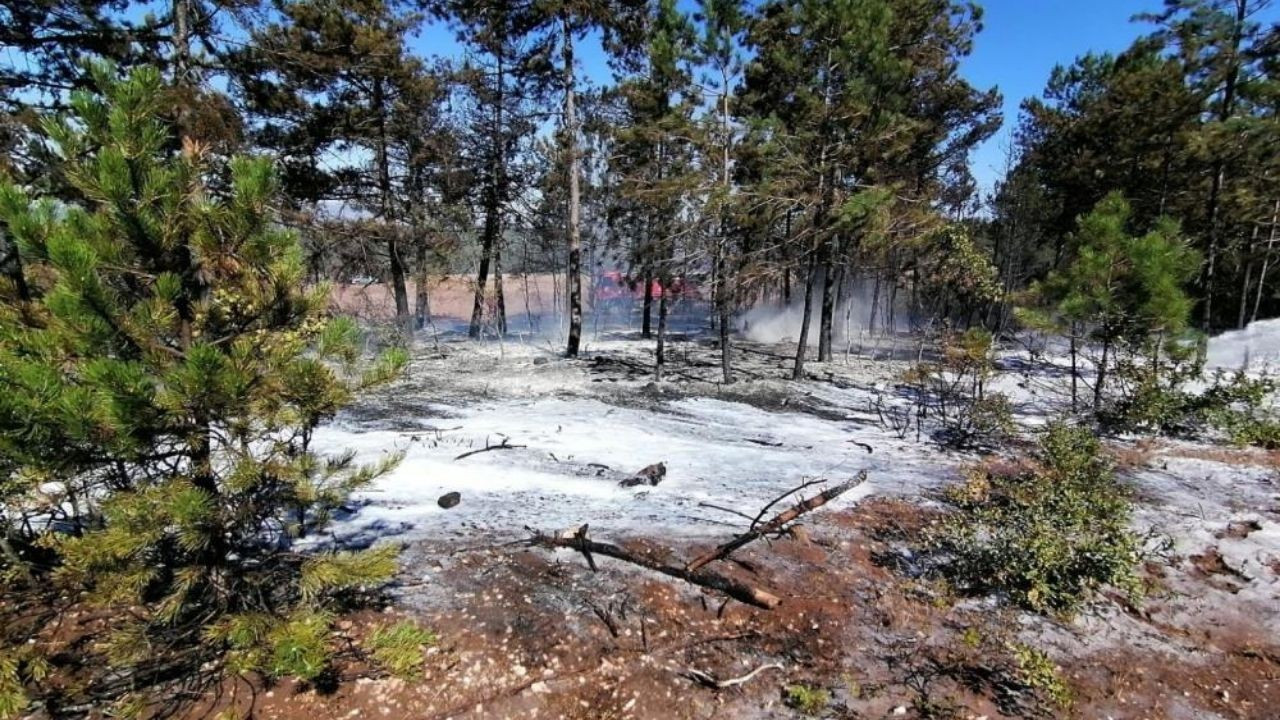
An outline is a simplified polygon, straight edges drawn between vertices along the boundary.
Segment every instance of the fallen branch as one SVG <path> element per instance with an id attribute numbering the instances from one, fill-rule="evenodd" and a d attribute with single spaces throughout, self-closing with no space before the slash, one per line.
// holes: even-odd
<path id="1" fill-rule="evenodd" d="M 873 448 L 870 444 L 863 442 L 855 440 L 848 440 L 847 442 L 858 446 L 866 450 L 867 454 L 873 454 Z"/>
<path id="2" fill-rule="evenodd" d="M 700 502 L 698 506 L 721 511 L 733 514 L 748 520 L 755 521 L 752 517 L 736 510 L 705 502 Z"/>
<path id="3" fill-rule="evenodd" d="M 776 663 L 769 663 L 761 666 L 743 676 L 722 680 L 718 680 L 708 673 L 691 668 L 687 671 L 687 675 L 692 679 L 708 687 L 716 689 L 723 689 L 748 682 L 760 673 L 769 669 L 783 670 L 783 666 Z"/>
<path id="4" fill-rule="evenodd" d="M 795 494 L 809 487 L 824 483 L 826 480 L 822 479 L 818 479 L 805 482 L 794 488 L 790 489 L 773 499 L 762 508 L 752 520 L 749 528 L 754 529 L 758 526 L 765 515 L 773 506 L 790 496 Z"/>
<path id="5" fill-rule="evenodd" d="M 764 590 L 720 574 L 703 570 L 691 570 L 675 565 L 670 565 L 647 555 L 632 552 L 616 545 L 593 541 L 587 538 L 585 526 L 569 537 L 558 537 L 537 533 L 527 541 L 530 545 L 553 549 L 560 548 L 574 550 L 582 553 L 594 571 L 596 567 L 593 555 L 603 555 L 646 568 L 696 585 L 723 593 L 744 603 L 765 609 L 772 609 L 782 602 L 780 598 Z"/>
<path id="6" fill-rule="evenodd" d="M 525 448 L 525 445 L 511 445 L 505 438 L 502 443 L 466 452 L 461 454 L 454 458 L 455 461 L 459 460 L 481 453 L 498 450 L 508 450 L 521 448 Z"/>
<path id="7" fill-rule="evenodd" d="M 830 488 L 789 508 L 766 523 L 752 529 L 696 558 L 684 567 L 684 571 L 692 573 L 712 562 L 726 558 L 736 550 L 760 538 L 780 531 L 786 525 L 804 514 L 825 504 L 866 480 L 867 473 L 864 469 L 855 478 Z"/>

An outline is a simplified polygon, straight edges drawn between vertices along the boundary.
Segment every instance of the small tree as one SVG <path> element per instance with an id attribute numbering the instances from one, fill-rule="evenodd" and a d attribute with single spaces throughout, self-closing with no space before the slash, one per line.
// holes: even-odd
<path id="1" fill-rule="evenodd" d="M 1109 368 L 1121 346 L 1145 353 L 1156 364 L 1160 358 L 1165 340 L 1186 330 L 1193 302 L 1183 289 L 1199 269 L 1199 258 L 1182 239 L 1177 223 L 1166 218 L 1159 219 L 1152 230 L 1142 235 L 1132 235 L 1129 229 L 1131 211 L 1129 203 L 1118 193 L 1111 193 L 1078 222 L 1079 229 L 1072 239 L 1076 254 L 1067 266 L 1038 286 L 1033 294 L 1042 305 L 1028 314 L 1065 331 L 1072 340 L 1073 406 L 1075 402 L 1077 337 L 1087 337 L 1097 343 L 1099 354 L 1093 388 L 1093 408 L 1098 411 L 1104 397 Z"/>
<path id="2" fill-rule="evenodd" d="M 312 432 L 363 387 L 392 378 L 406 361 L 402 351 L 390 352 L 357 375 L 357 331 L 352 321 L 326 317 L 328 288 L 307 286 L 298 240 L 271 219 L 276 182 L 269 159 L 240 157 L 222 163 L 187 138 L 176 156 L 162 114 L 162 81 L 156 70 L 142 69 L 119 81 L 106 66 L 94 70 L 100 93 L 75 93 L 72 116 L 45 129 L 82 201 L 75 205 L 28 197 L 19 186 L 0 185 L 0 228 L 22 248 L 29 296 L 0 286 L 0 451 L 8 559 L 62 588 L 85 591 L 88 602 L 113 610 L 98 662 L 78 658 L 79 667 L 101 669 L 74 691 L 96 701 L 201 667 L 313 678 L 326 666 L 330 600 L 335 593 L 384 580 L 395 569 L 395 548 L 379 547 L 360 552 L 301 554 L 290 549 L 296 537 L 320 526 L 347 494 L 393 466 L 395 457 L 375 467 L 356 466 L 351 454 L 325 458 L 311 447 Z M 0 668 L 32 667 L 28 639 L 39 647 L 38 626 L 30 638 L 3 636 Z M 21 687 L 15 674 L 0 678 L 0 691 Z M 45 523 L 20 522 L 22 513 L 53 519 Z M 35 499 L 52 493 L 58 500 L 38 508 Z M 29 584 L 32 593 L 51 584 Z"/>
<path id="3" fill-rule="evenodd" d="M 998 591 L 1020 605 L 1042 612 L 1074 612 L 1102 586 L 1118 587 L 1136 597 L 1141 589 L 1136 570 L 1142 550 L 1139 538 L 1130 530 L 1130 506 L 1128 490 L 1114 476 L 1112 461 L 1090 429 L 1054 422 L 1047 428 L 1036 457 L 1018 462 L 989 463 L 970 468 L 963 482 L 949 487 L 943 496 L 952 509 L 933 531 L 930 545 L 945 560 L 940 569 L 960 590 L 979 594 Z"/>

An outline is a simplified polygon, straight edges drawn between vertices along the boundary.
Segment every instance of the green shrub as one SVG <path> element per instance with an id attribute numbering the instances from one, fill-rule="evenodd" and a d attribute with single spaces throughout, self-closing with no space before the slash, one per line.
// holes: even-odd
<path id="1" fill-rule="evenodd" d="M 1072 695 L 1062 676 L 1060 671 L 1044 651 L 1022 643 L 1011 643 L 1008 648 L 1012 655 L 1019 682 L 1041 695 L 1048 698 L 1056 707 L 1065 708 L 1071 704 Z"/>
<path id="2" fill-rule="evenodd" d="M 787 687 L 785 691 L 785 698 L 787 705 L 806 715 L 817 715 L 827 708 L 832 700 L 828 690 L 802 684 L 795 684 Z"/>
<path id="3" fill-rule="evenodd" d="M 1117 397 L 1099 413 L 1099 420 L 1111 430 L 1126 432 L 1146 432 L 1175 437 L 1224 439 L 1239 445 L 1250 445 L 1271 449 L 1280 448 L 1280 419 L 1271 403 L 1278 384 L 1269 376 L 1252 376 L 1242 372 L 1215 371 L 1210 377 L 1205 377 L 1200 362 L 1174 362 L 1154 364 L 1144 361 L 1120 363 L 1116 371 Z"/>
<path id="4" fill-rule="evenodd" d="M 424 663 L 423 649 L 435 644 L 437 640 L 435 633 L 419 626 L 413 621 L 406 620 L 389 625 L 377 626 L 370 635 L 368 642 L 372 658 L 375 663 L 395 676 L 407 679 L 419 674 Z"/>
<path id="5" fill-rule="evenodd" d="M 1008 467 L 989 464 L 970 468 L 965 481 L 946 490 L 945 497 L 953 507 L 930 535 L 931 549 L 944 560 L 940 568 L 957 589 L 973 593 L 1001 592 L 1017 603 L 1038 611 L 1071 612 L 1101 586 L 1116 586 L 1136 595 L 1138 584 L 1134 570 L 1139 558 L 1140 543 L 1129 527 L 1130 506 L 1126 491 L 1114 476 L 1110 460 L 1102 452 L 1096 437 L 1089 430 L 1057 423 L 1050 426 L 1035 460 Z"/>
<path id="6" fill-rule="evenodd" d="M 939 360 L 920 363 L 906 372 L 902 378 L 914 394 L 918 435 L 922 424 L 927 420 L 935 426 L 933 437 L 945 446 L 957 448 L 989 448 L 1005 440 L 1013 434 L 1012 408 L 1007 397 L 1002 394 L 988 390 L 987 385 L 996 372 L 991 335 L 983 330 L 974 330 L 944 336 Z"/>

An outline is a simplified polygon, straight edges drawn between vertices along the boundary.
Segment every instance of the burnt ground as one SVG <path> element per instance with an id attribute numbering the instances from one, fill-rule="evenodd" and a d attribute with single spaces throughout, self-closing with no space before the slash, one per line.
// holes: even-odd
<path id="1" fill-rule="evenodd" d="M 899 500 L 870 500 L 853 509 L 811 515 L 799 533 L 742 550 L 732 573 L 784 598 L 778 609 L 759 610 L 606 558 L 594 574 L 577 554 L 507 546 L 451 552 L 447 547 L 415 547 L 406 561 L 433 568 L 433 582 L 427 587 L 401 587 L 399 601 L 387 612 L 413 616 L 440 633 L 419 682 L 377 676 L 355 660 L 342 669 L 347 680 L 328 692 L 286 683 L 259 691 L 251 704 L 256 718 L 653 718 L 976 718 L 1037 717 L 1126 718 L 1270 718 L 1280 706 L 1280 643 L 1226 612 L 1189 626 L 1172 597 L 1158 592 L 1139 609 L 1104 600 L 1092 610 L 1193 648 L 1179 654 L 1135 645 L 1113 645 L 1054 659 L 1068 698 L 1056 699 L 1047 679 L 1017 657 L 1042 632 L 1068 635 L 1088 646 L 1090 630 L 1075 623 L 1032 617 L 988 600 L 955 598 L 937 584 L 907 576 L 904 550 L 930 518 L 930 511 Z M 1220 570 L 1195 561 L 1185 567 L 1153 566 L 1148 576 L 1166 588 L 1173 572 L 1185 590 L 1217 582 Z M 788 704 L 787 689 L 795 685 L 826 693 L 827 702 L 806 712 Z M 695 671 L 723 682 L 775 663 L 740 685 L 718 690 L 695 678 Z M 349 633 L 358 637 L 370 616 L 352 618 Z M 235 705 L 248 711 L 250 699 L 242 685 Z M 681 547 L 680 556 L 691 557 L 695 548 Z"/>
<path id="2" fill-rule="evenodd" d="M 851 455 L 875 463 L 872 494 L 806 514 L 800 532 L 750 545 L 717 566 L 722 572 L 781 597 L 779 607 L 765 611 L 623 562 L 600 557 L 594 573 L 578 553 L 521 546 L 522 523 L 552 531 L 560 518 L 589 523 L 613 500 L 563 508 L 576 500 L 547 494 L 545 504 L 495 515 L 500 498 L 463 491 L 463 505 L 394 537 L 405 546 L 402 572 L 382 609 L 342 617 L 337 673 L 319 687 L 251 678 L 228 683 L 184 715 L 207 718 L 232 709 L 240 717 L 294 720 L 353 718 L 871 718 L 1280 718 L 1280 550 L 1275 539 L 1280 510 L 1274 455 L 1208 445 L 1124 440 L 1113 444 L 1135 496 L 1136 522 L 1144 533 L 1177 535 L 1177 541 L 1152 552 L 1144 571 L 1152 590 L 1139 607 L 1109 592 L 1075 618 L 1046 618 L 1013 608 L 996 598 L 959 598 L 922 573 L 914 548 L 939 510 L 921 476 L 943 485 L 974 457 L 954 454 L 888 428 L 875 397 L 893 399 L 903 362 L 862 352 L 841 362 L 811 365 L 807 381 L 789 382 L 786 345 L 741 345 L 739 383 L 718 385 L 714 346 L 692 337 L 674 342 L 669 382 L 654 384 L 648 373 L 649 345 L 620 334 L 578 361 L 564 361 L 536 342 L 498 348 L 448 341 L 420 352 L 404 383 L 360 403 L 347 418 L 352 427 L 413 426 L 415 417 L 450 427 L 458 445 L 430 451 L 447 456 L 487 439 L 485 422 L 543 398 L 600 401 L 602 418 L 618 417 L 614 407 L 662 415 L 674 399 L 694 397 L 832 423 L 832 433 L 872 441 L 875 456 Z M 656 514 L 619 526 L 628 506 L 619 504 L 612 523 L 592 524 L 592 537 L 659 554 L 678 564 L 736 532 L 722 523 L 694 527 Z M 353 652 L 370 626 L 388 618 L 411 617 L 439 634 L 420 675 L 407 680 L 381 674 Z M 1035 392 L 1047 383 L 1031 370 L 1005 377 L 1018 402 L 1043 418 L 1054 399 Z M 516 472 L 537 460 L 530 450 L 486 454 L 468 461 L 500 463 L 489 469 Z M 439 520 L 468 510 L 502 520 L 483 526 Z M 448 409 L 517 399 L 476 418 Z M 652 489 L 655 496 L 715 486 L 669 484 Z"/>

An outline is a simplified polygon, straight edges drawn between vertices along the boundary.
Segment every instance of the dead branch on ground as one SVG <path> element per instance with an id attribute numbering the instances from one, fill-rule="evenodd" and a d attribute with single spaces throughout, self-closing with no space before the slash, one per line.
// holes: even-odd
<path id="1" fill-rule="evenodd" d="M 593 555 L 603 555 L 646 568 L 702 587 L 720 592 L 747 604 L 766 609 L 773 609 L 781 602 L 780 598 L 760 588 L 752 586 L 738 580 L 708 570 L 690 571 L 678 565 L 668 564 L 648 554 L 633 552 L 616 545 L 593 541 L 588 538 L 585 525 L 570 537 L 552 536 L 536 532 L 528 541 L 529 545 L 552 549 L 563 548 L 577 551 L 583 554 L 592 570 L 597 570 Z"/>
<path id="2" fill-rule="evenodd" d="M 777 663 L 767 663 L 742 676 L 723 680 L 718 680 L 711 674 L 692 668 L 688 669 L 686 675 L 704 686 L 715 689 L 723 689 L 748 682 L 760 673 L 769 669 L 776 669 L 780 671 L 784 669 L 782 665 Z"/>
<path id="3" fill-rule="evenodd" d="M 864 482 L 867 475 L 864 469 L 853 479 L 830 488 L 813 497 L 796 504 L 764 524 L 750 529 L 732 540 L 717 547 L 696 558 L 685 566 L 685 571 L 694 572 L 714 561 L 724 559 L 738 549 L 762 537 L 781 531 L 787 523 L 794 521 L 802 515 L 827 503 L 852 488 Z"/>
<path id="4" fill-rule="evenodd" d="M 588 525 L 584 524 L 571 534 L 549 535 L 527 527 L 533 535 L 524 542 L 528 545 L 550 549 L 568 549 L 580 552 L 593 572 L 598 569 L 593 555 L 603 555 L 658 572 L 721 593 L 747 604 L 770 610 L 781 602 L 780 598 L 763 589 L 707 569 L 706 565 L 717 560 L 732 560 L 750 571 L 755 572 L 750 563 L 740 562 L 729 557 L 734 551 L 760 538 L 783 531 L 787 525 L 806 513 L 823 505 L 866 480 L 865 469 L 851 480 L 829 488 L 811 498 L 801 501 L 762 525 L 759 521 L 769 509 L 779 501 L 821 481 L 806 482 L 769 503 L 752 522 L 747 531 L 682 566 L 668 563 L 648 553 L 631 551 L 617 545 L 592 541 L 588 535 Z"/>
<path id="5" fill-rule="evenodd" d="M 498 450 L 510 450 L 528 447 L 524 445 L 510 445 L 508 439 L 504 438 L 500 444 L 496 445 L 486 445 L 486 447 L 466 452 L 461 454 L 454 458 L 455 461 L 463 459 L 467 457 L 481 453 Z"/>

